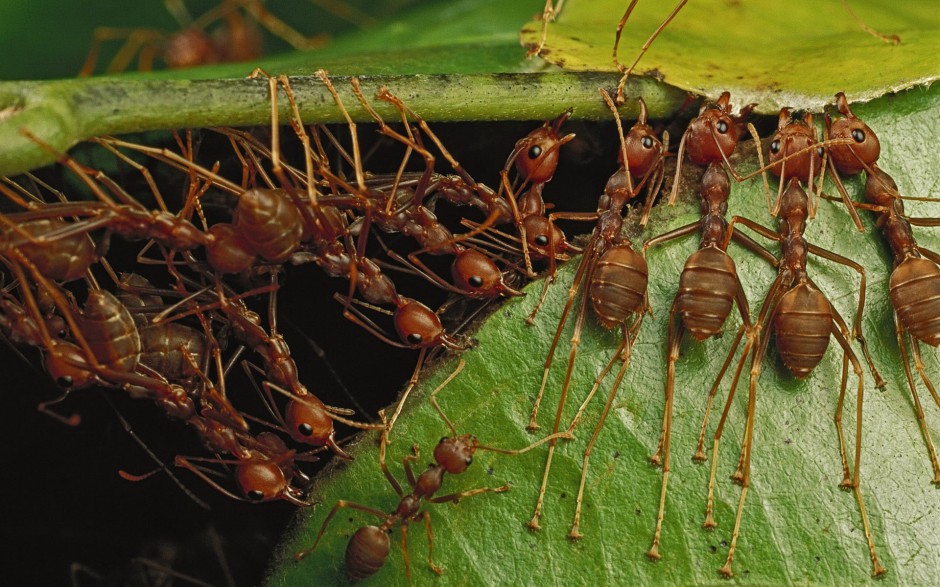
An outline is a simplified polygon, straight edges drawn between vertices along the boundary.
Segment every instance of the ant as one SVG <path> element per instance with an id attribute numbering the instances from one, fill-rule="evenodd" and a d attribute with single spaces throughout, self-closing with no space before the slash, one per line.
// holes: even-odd
<path id="1" fill-rule="evenodd" d="M 411 466 L 421 458 L 418 446 L 414 444 L 411 454 L 403 457 L 403 464 L 411 494 L 406 492 L 385 463 L 389 431 L 386 427 L 381 434 L 379 457 L 380 468 L 401 501 L 391 515 L 368 506 L 340 499 L 324 520 L 312 546 L 295 554 L 295 560 L 300 561 L 316 549 L 329 523 L 340 509 L 351 508 L 371 514 L 383 521 L 379 526 L 362 526 L 350 538 L 345 555 L 347 576 L 352 580 L 364 579 L 378 572 L 384 564 L 390 552 L 389 531 L 399 524 L 402 529 L 402 546 L 407 578 L 411 580 L 410 559 L 407 546 L 407 531 L 409 523 L 421 520 L 425 523 L 429 544 L 428 566 L 440 576 L 444 570 L 433 563 L 433 537 L 429 512 L 421 509 L 423 502 L 434 503 L 457 502 L 462 499 L 483 493 L 502 493 L 510 490 L 511 484 L 493 488 L 485 487 L 435 497 L 442 486 L 445 474 L 455 475 L 465 472 L 472 463 L 475 452 L 481 450 L 510 455 L 521 455 L 546 442 L 561 438 L 571 438 L 570 432 L 557 433 L 546 437 L 522 449 L 512 450 L 483 445 L 471 434 L 458 435 L 455 427 L 441 408 L 436 397 L 464 368 L 465 362 L 460 360 L 457 367 L 430 395 L 430 401 L 451 432 L 451 436 L 444 436 L 433 450 L 434 462 L 416 477 Z M 384 412 L 380 412 L 380 417 L 384 418 Z"/>
<path id="2" fill-rule="evenodd" d="M 806 265 L 808 252 L 850 267 L 862 274 L 861 298 L 864 293 L 864 270 L 851 260 L 806 242 L 803 234 L 810 209 L 808 197 L 797 177 L 791 177 L 778 205 L 778 231 L 774 232 L 748 219 L 735 216 L 729 225 L 729 232 L 735 224 L 742 223 L 762 236 L 780 243 L 781 250 L 777 277 L 771 286 L 757 318 L 753 323 L 757 331 L 748 337 L 721 417 L 714 436 L 706 513 L 705 528 L 717 526 L 713 516 L 714 489 L 717 469 L 719 444 L 745 358 L 750 354 L 751 364 L 746 424 L 738 468 L 732 478 L 742 486 L 730 547 L 726 561 L 719 571 L 724 576 L 732 576 L 731 567 L 739 534 L 744 504 L 750 483 L 750 462 L 753 447 L 757 384 L 763 360 L 770 342 L 770 329 L 774 331 L 778 351 L 784 364 L 797 379 L 805 378 L 821 360 L 833 335 L 843 350 L 843 372 L 835 419 L 840 445 L 843 473 L 841 487 L 854 490 L 860 512 L 875 577 L 887 572 L 878 559 L 860 487 L 860 469 L 864 380 L 861 364 L 848 343 L 853 336 L 845 321 L 807 274 Z M 858 379 L 854 468 L 850 471 L 842 428 L 842 410 L 845 396 L 849 362 Z M 877 372 L 872 370 L 875 379 L 883 384 Z M 860 304 L 856 324 L 862 311 Z M 725 245 L 730 238 L 726 232 Z"/>
<path id="3" fill-rule="evenodd" d="M 94 31 L 91 47 L 78 77 L 86 77 L 94 74 L 102 44 L 109 41 L 126 39 L 106 69 L 106 73 L 116 73 L 126 70 L 136 55 L 140 71 L 150 71 L 157 56 L 171 69 L 180 69 L 215 63 L 248 61 L 259 58 L 262 54 L 263 39 L 256 22 L 300 51 L 321 48 L 329 38 L 325 35 L 306 37 L 269 12 L 264 6 L 263 0 L 224 0 L 218 5 L 194 20 L 187 12 L 181 0 L 164 0 L 165 7 L 179 23 L 180 31 L 170 34 L 154 29 L 119 29 L 103 26 Z M 221 21 L 221 25 L 210 35 L 206 28 Z"/>
<path id="4" fill-rule="evenodd" d="M 830 137 L 853 139 L 850 144 L 829 147 L 830 161 L 836 185 L 850 213 L 859 207 L 878 214 L 876 225 L 881 231 L 893 254 L 893 265 L 888 284 L 895 317 L 897 340 L 909 388 L 914 402 L 916 415 L 924 437 L 933 470 L 933 484 L 940 484 L 940 466 L 917 391 L 911 367 L 911 361 L 936 402 L 940 405 L 934 386 L 925 372 L 919 346 L 920 341 L 935 346 L 940 343 L 940 332 L 934 317 L 940 314 L 936 299 L 940 299 L 940 255 L 917 244 L 912 226 L 939 226 L 940 222 L 934 218 L 912 218 L 905 213 L 904 199 L 920 199 L 901 195 L 893 178 L 878 166 L 880 143 L 876 134 L 867 124 L 852 113 L 844 92 L 836 93 L 836 105 L 843 117 L 833 121 L 827 114 L 826 127 Z M 857 203 L 850 199 L 838 175 L 858 175 L 862 170 L 866 171 L 865 203 Z"/>
<path id="5" fill-rule="evenodd" d="M 648 271 L 645 259 L 634 250 L 631 241 L 621 233 L 624 209 L 649 180 L 653 182 L 651 197 L 657 191 L 662 174 L 663 156 L 667 149 L 647 124 L 645 103 L 640 99 L 640 116 L 625 138 L 616 106 L 608 94 L 601 88 L 599 92 L 614 116 L 620 140 L 620 166 L 610 178 L 600 199 L 597 212 L 592 214 L 550 214 L 549 219 L 563 218 L 584 220 L 595 219 L 596 224 L 576 272 L 544 366 L 542 381 L 530 418 L 529 430 L 537 429 L 536 416 L 547 382 L 555 351 L 579 290 L 586 288 L 579 304 L 567 367 L 552 432 L 558 433 L 574 367 L 589 299 L 599 321 L 606 329 L 621 328 L 621 340 L 567 429 L 572 430 L 607 375 L 617 362 L 621 364 L 600 417 L 584 453 L 581 479 L 573 524 L 568 536 L 573 539 L 580 538 L 580 513 L 591 451 L 615 399 L 616 393 L 630 363 L 633 345 L 648 307 L 647 294 Z M 534 512 L 529 524 L 530 530 L 538 529 L 556 442 L 550 443 L 542 482 Z M 643 178 L 634 185 L 633 175 Z"/>
<path id="6" fill-rule="evenodd" d="M 650 239 L 643 244 L 644 255 L 649 248 L 687 235 L 698 229 L 702 234 L 700 246 L 687 260 L 679 279 L 679 287 L 669 313 L 667 344 L 667 369 L 664 418 L 657 451 L 649 460 L 655 465 L 662 465 L 663 477 L 659 509 L 652 545 L 646 554 L 654 561 L 660 558 L 659 548 L 670 469 L 670 449 L 675 373 L 683 333 L 687 331 L 699 342 L 718 335 L 736 303 L 742 322 L 728 356 L 732 358 L 745 332 L 752 330 L 749 308 L 745 293 L 733 259 L 728 255 L 724 238 L 729 225 L 725 217 L 730 193 L 729 177 L 722 164 L 737 146 L 736 118 L 730 115 L 730 93 L 724 92 L 713 107 L 703 107 L 698 117 L 691 122 L 681 141 L 679 153 L 687 152 L 692 163 L 708 165 L 701 181 L 701 219 Z M 775 266 L 777 261 L 772 254 L 739 230 L 732 230 L 731 237 Z M 727 362 L 716 382 L 717 388 L 727 367 Z M 714 394 L 710 394 L 707 410 L 710 410 Z M 745 113 L 750 111 L 751 105 L 745 108 Z"/>

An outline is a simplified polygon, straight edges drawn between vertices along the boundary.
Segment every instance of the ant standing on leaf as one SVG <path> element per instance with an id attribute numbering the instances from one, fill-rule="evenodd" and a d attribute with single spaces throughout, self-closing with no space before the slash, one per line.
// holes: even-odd
<path id="1" fill-rule="evenodd" d="M 541 439 L 522 449 L 512 450 L 483 445 L 473 434 L 458 435 L 455 427 L 445 414 L 435 397 L 463 370 L 465 363 L 461 359 L 455 370 L 431 393 L 430 401 L 452 434 L 442 438 L 433 451 L 434 461 L 418 476 L 413 475 L 412 466 L 420 457 L 418 446 L 414 444 L 411 454 L 403 457 L 403 464 L 411 491 L 408 495 L 386 465 L 386 450 L 389 443 L 387 428 L 381 435 L 379 462 L 384 475 L 401 500 L 394 512 L 389 514 L 367 506 L 340 499 L 330 511 L 320 528 L 313 545 L 308 549 L 296 553 L 295 558 L 298 562 L 315 550 L 329 523 L 338 511 L 347 508 L 356 509 L 373 515 L 383 521 L 378 527 L 370 525 L 359 528 L 350 539 L 345 555 L 347 576 L 352 580 L 364 579 L 378 572 L 384 564 L 390 552 L 389 532 L 397 525 L 401 525 L 403 554 L 407 578 L 411 582 L 411 570 L 407 544 L 407 532 L 409 523 L 420 520 L 424 522 L 429 544 L 428 565 L 439 576 L 445 571 L 433 563 L 433 537 L 429 512 L 421 509 L 422 501 L 433 503 L 457 502 L 462 499 L 483 493 L 500 493 L 509 491 L 511 484 L 493 488 L 485 487 L 439 496 L 434 495 L 442 486 L 446 474 L 456 475 L 464 472 L 472 463 L 475 452 L 481 450 L 510 455 L 521 455 L 546 442 L 562 438 L 571 438 L 570 432 L 556 433 Z"/>

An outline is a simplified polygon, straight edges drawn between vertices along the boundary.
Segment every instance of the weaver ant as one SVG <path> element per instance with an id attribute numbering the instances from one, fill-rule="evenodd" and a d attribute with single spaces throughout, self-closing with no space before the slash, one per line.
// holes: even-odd
<path id="1" fill-rule="evenodd" d="M 572 430 L 607 375 L 617 361 L 621 363 L 601 415 L 584 452 L 581 480 L 570 538 L 580 538 L 580 516 L 589 459 L 594 445 L 613 403 L 616 393 L 630 363 L 632 348 L 648 306 L 647 297 L 648 270 L 645 259 L 634 250 L 629 239 L 621 233 L 624 207 L 651 181 L 651 198 L 658 189 L 662 174 L 663 155 L 667 149 L 647 124 L 645 103 L 640 99 L 640 116 L 625 138 L 616 107 L 608 94 L 601 88 L 599 92 L 614 115 L 620 141 L 620 167 L 610 178 L 599 201 L 597 213 L 588 214 L 550 214 L 549 219 L 563 218 L 584 220 L 595 219 L 596 224 L 575 275 L 544 366 L 541 384 L 530 418 L 529 429 L 537 429 L 536 415 L 547 381 L 556 348 L 579 290 L 586 287 L 579 304 L 567 367 L 552 432 L 558 433 L 576 359 L 589 299 L 600 323 L 607 329 L 621 327 L 621 342 L 595 381 L 593 386 L 568 428 Z M 553 439 L 550 444 L 542 482 L 534 513 L 529 523 L 530 529 L 537 531 L 556 443 Z M 636 185 L 633 181 L 633 175 L 642 178 Z"/>
<path id="2" fill-rule="evenodd" d="M 940 466 L 918 394 L 911 366 L 911 361 L 936 402 L 940 406 L 940 399 L 924 368 L 919 346 L 920 341 L 936 347 L 940 342 L 940 332 L 936 318 L 940 313 L 940 255 L 918 245 L 911 226 L 940 226 L 940 221 L 934 218 L 912 218 L 905 213 L 904 199 L 918 199 L 901 195 L 893 178 L 878 166 L 880 143 L 878 137 L 868 125 L 852 113 L 843 92 L 836 95 L 836 104 L 843 117 L 834 121 L 827 115 L 826 126 L 830 137 L 853 139 L 850 144 L 829 147 L 830 162 L 835 180 L 843 201 L 851 213 L 857 208 L 867 209 L 879 215 L 875 225 L 880 228 L 893 254 L 893 266 L 888 283 L 895 319 L 897 339 L 909 388 L 914 402 L 916 415 L 924 437 L 933 470 L 933 484 L 940 484 Z M 838 176 L 857 174 L 866 170 L 865 203 L 857 203 L 851 200 Z"/>
<path id="3" fill-rule="evenodd" d="M 78 77 L 92 76 L 96 68 L 101 47 L 104 42 L 125 39 L 124 43 L 106 68 L 106 73 L 116 73 L 126 70 L 136 55 L 140 71 L 150 71 L 157 56 L 171 69 L 180 69 L 215 63 L 248 61 L 259 58 L 262 54 L 263 39 L 257 23 L 298 50 L 310 50 L 322 47 L 328 40 L 327 35 L 308 37 L 300 33 L 272 14 L 264 7 L 263 0 L 224 0 L 217 6 L 195 19 L 189 16 L 181 0 L 163 0 L 167 9 L 180 25 L 180 31 L 171 34 L 155 29 L 119 29 L 108 27 L 100 27 L 94 31 L 91 47 Z M 206 29 L 218 22 L 222 22 L 210 35 Z"/>
<path id="4" fill-rule="evenodd" d="M 777 277 L 773 283 L 754 323 L 758 330 L 746 343 L 720 420 L 714 436 L 706 513 L 705 528 L 716 527 L 713 515 L 714 490 L 717 468 L 719 444 L 745 358 L 751 355 L 751 364 L 746 424 L 738 468 L 732 478 L 742 485 L 732 537 L 726 562 L 719 571 L 724 576 L 732 576 L 731 567 L 739 534 L 744 504 L 750 484 L 750 465 L 753 443 L 757 385 L 763 360 L 770 342 L 770 328 L 774 331 L 778 351 L 785 365 L 799 379 L 806 377 L 821 360 L 828 346 L 830 336 L 834 336 L 844 352 L 841 388 L 835 418 L 839 441 L 843 472 L 841 487 L 855 490 L 875 577 L 887 572 L 878 559 L 860 487 L 860 467 L 864 378 L 861 366 L 849 343 L 853 336 L 844 320 L 806 273 L 807 253 L 813 254 L 847 266 L 859 272 L 862 278 L 856 328 L 862 311 L 864 291 L 864 270 L 855 262 L 806 242 L 803 235 L 809 213 L 809 199 L 796 177 L 791 177 L 779 203 L 779 227 L 776 233 L 748 219 L 735 216 L 729 226 L 729 232 L 736 223 L 742 223 L 762 236 L 780 243 L 781 251 Z M 854 468 L 850 471 L 842 428 L 842 414 L 849 362 L 858 379 Z M 883 384 L 873 365 L 869 364 L 875 379 Z M 855 336 L 865 343 L 857 330 Z"/>
<path id="5" fill-rule="evenodd" d="M 458 435 L 455 427 L 441 408 L 436 397 L 465 367 L 464 361 L 460 360 L 457 367 L 430 395 L 430 401 L 451 432 L 450 436 L 444 436 L 433 450 L 434 461 L 417 477 L 411 467 L 420 457 L 418 446 L 414 444 L 411 454 L 404 457 L 402 461 L 411 493 L 406 494 L 401 485 L 389 469 L 386 463 L 389 430 L 385 429 L 381 434 L 379 463 L 384 475 L 401 501 L 391 514 L 360 504 L 343 500 L 338 501 L 324 520 L 312 546 L 295 554 L 295 560 L 300 561 L 316 549 L 329 523 L 338 511 L 347 508 L 355 509 L 377 516 L 383 522 L 378 526 L 363 526 L 354 533 L 348 544 L 345 557 L 347 576 L 352 580 L 364 579 L 378 572 L 384 564 L 390 551 L 389 531 L 399 524 L 402 530 L 402 548 L 407 578 L 411 581 L 411 571 L 407 543 L 407 529 L 411 522 L 422 520 L 425 525 L 429 546 L 428 564 L 435 573 L 443 575 L 443 569 L 433 563 L 433 538 L 429 511 L 420 509 L 424 502 L 433 503 L 457 502 L 462 499 L 483 493 L 499 493 L 508 491 L 512 485 L 480 488 L 435 497 L 442 486 L 445 474 L 457 475 L 464 472 L 472 463 L 475 452 L 481 450 L 510 455 L 521 455 L 548 441 L 571 437 L 569 432 L 556 433 L 533 443 L 522 449 L 512 450 L 483 445 L 471 434 Z M 379 414 L 384 418 L 384 411 Z"/>
<path id="6" fill-rule="evenodd" d="M 663 425 L 657 451 L 649 460 L 655 465 L 662 465 L 663 477 L 659 508 L 652 545 L 647 554 L 653 561 L 660 558 L 659 548 L 670 469 L 670 449 L 676 365 L 683 333 L 687 331 L 699 342 L 718 335 L 736 303 L 743 322 L 729 350 L 729 360 L 724 366 L 709 397 L 708 412 L 716 389 L 745 332 L 752 327 L 747 299 L 733 259 L 727 254 L 725 236 L 729 226 L 725 217 L 730 189 L 729 177 L 722 165 L 736 148 L 738 136 L 730 112 L 730 93 L 724 92 L 713 107 L 703 108 L 698 117 L 691 122 L 680 143 L 679 156 L 685 151 L 693 163 L 708 166 L 701 180 L 701 219 L 648 240 L 643 246 L 644 255 L 649 248 L 700 230 L 702 235 L 699 249 L 689 256 L 680 275 L 678 290 L 669 313 L 667 344 L 667 369 Z M 742 245 L 774 264 L 778 261 L 769 252 L 740 231 L 732 229 L 731 236 Z M 678 184 L 678 170 L 673 195 Z M 705 457 L 700 449 L 696 456 Z"/>

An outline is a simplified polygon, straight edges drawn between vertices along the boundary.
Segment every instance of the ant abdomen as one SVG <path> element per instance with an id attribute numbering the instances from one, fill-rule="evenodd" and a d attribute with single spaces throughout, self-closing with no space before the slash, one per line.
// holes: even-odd
<path id="1" fill-rule="evenodd" d="M 588 293 L 593 307 L 600 321 L 606 328 L 611 329 L 627 322 L 630 316 L 642 310 L 648 279 L 648 270 L 646 260 L 629 245 L 619 245 L 611 248 L 601 256 L 597 263 Z"/>
<path id="2" fill-rule="evenodd" d="M 163 375 L 168 381 L 178 381 L 195 375 L 190 360 L 197 365 L 202 365 L 207 349 L 207 344 L 205 336 L 191 327 L 175 322 L 164 322 L 147 326 L 140 330 L 141 348 L 140 363 Z"/>
<path id="3" fill-rule="evenodd" d="M 904 327 L 917 339 L 935 347 L 940 343 L 940 269 L 933 261 L 920 257 L 908 257 L 892 271 L 889 282 L 891 298 L 899 319 Z"/>
<path id="4" fill-rule="evenodd" d="M 141 350 L 141 339 L 134 320 L 127 308 L 110 292 L 103 290 L 91 290 L 85 303 L 82 325 L 82 333 L 96 359 L 104 366 L 120 372 L 133 372 L 139 362 Z"/>
<path id="5" fill-rule="evenodd" d="M 235 226 L 229 223 L 217 223 L 209 228 L 209 235 L 213 237 L 211 241 L 205 248 L 207 260 L 214 270 L 223 274 L 240 273 L 252 267 L 257 262 L 257 255 L 240 236 Z"/>
<path id="6" fill-rule="evenodd" d="M 246 191 L 240 195 L 233 221 L 239 236 L 250 244 L 260 257 L 273 264 L 285 262 L 296 250 L 300 243 L 304 228 L 304 223 L 300 212 L 284 190 L 255 188 Z"/>
<path id="7" fill-rule="evenodd" d="M 383 566 L 390 552 L 390 541 L 387 531 L 377 526 L 368 525 L 358 529 L 350 539 L 345 554 L 345 559 L 347 575 L 350 580 L 357 580 L 364 579 L 373 575 Z"/>
<path id="8" fill-rule="evenodd" d="M 191 28 L 182 31 L 170 37 L 167 41 L 164 50 L 163 59 L 169 69 L 181 69 L 195 67 L 201 65 L 215 63 L 219 61 L 216 49 L 209 35 L 201 29 Z"/>
<path id="9" fill-rule="evenodd" d="M 36 267 L 40 274 L 54 281 L 67 282 L 83 277 L 89 266 L 94 262 L 96 255 L 95 246 L 85 233 L 77 233 L 45 242 L 33 242 L 27 241 L 16 244 L 17 249 Z M 72 224 L 57 218 L 46 218 L 27 221 L 18 225 L 20 229 L 40 239 L 44 234 L 49 234 L 69 227 Z M 7 231 L 11 237 L 14 233 Z"/>
<path id="10" fill-rule="evenodd" d="M 702 248 L 690 255 L 680 276 L 675 310 L 679 313 L 686 328 L 697 341 L 703 341 L 719 332 L 731 311 L 737 287 L 736 267 L 731 257 L 724 250 L 711 246 Z"/>
<path id="11" fill-rule="evenodd" d="M 784 363 L 797 379 L 805 378 L 821 360 L 829 344 L 833 320 L 831 305 L 824 294 L 807 283 L 803 283 L 788 291 L 780 300 L 774 324 L 778 351 Z"/>

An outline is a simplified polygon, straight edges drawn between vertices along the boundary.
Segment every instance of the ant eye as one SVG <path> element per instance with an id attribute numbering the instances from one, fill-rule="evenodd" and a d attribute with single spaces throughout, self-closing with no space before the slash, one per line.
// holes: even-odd
<path id="1" fill-rule="evenodd" d="M 312 426 L 308 423 L 302 423 L 297 426 L 297 429 L 300 434 L 304 436 L 310 436 L 313 434 L 313 430 Z"/>
<path id="2" fill-rule="evenodd" d="M 549 241 L 548 237 L 545 235 L 539 235 L 535 237 L 534 242 L 539 246 L 547 246 Z"/>
<path id="3" fill-rule="evenodd" d="M 865 134 L 862 130 L 858 129 L 854 129 L 852 132 L 852 136 L 855 141 L 859 143 L 864 142 L 865 138 Z"/>
<path id="4" fill-rule="evenodd" d="M 423 340 L 422 336 L 418 333 L 410 333 L 407 337 L 408 342 L 416 345 L 420 344 Z"/>
<path id="5" fill-rule="evenodd" d="M 252 501 L 261 501 L 264 499 L 264 495 L 262 491 L 258 490 L 252 490 L 247 493 L 247 498 Z"/>
<path id="6" fill-rule="evenodd" d="M 770 147 L 770 151 L 775 154 L 779 152 L 781 147 L 780 142 L 779 140 L 775 140 L 771 143 Z"/>
<path id="7" fill-rule="evenodd" d="M 448 441 L 448 437 L 445 436 L 440 439 L 439 444 L 443 444 Z"/>
<path id="8" fill-rule="evenodd" d="M 479 276 L 473 276 L 469 278 L 468 283 L 473 287 L 478 288 L 483 286 L 484 280 Z"/>
<path id="9" fill-rule="evenodd" d="M 716 126 L 717 130 L 720 134 L 724 134 L 728 131 L 729 127 L 727 123 L 721 119 Z"/>
<path id="10" fill-rule="evenodd" d="M 58 385 L 64 388 L 69 388 L 74 384 L 72 376 L 62 376 L 57 379 Z"/>
<path id="11" fill-rule="evenodd" d="M 473 461 L 473 458 L 471 457 L 467 457 L 467 458 L 465 461 L 465 462 L 467 466 L 471 465 Z"/>
<path id="12" fill-rule="evenodd" d="M 539 157 L 542 153 L 542 148 L 538 145 L 534 145 L 536 146 L 532 146 L 528 152 L 528 157 L 531 159 L 535 159 Z"/>
<path id="13" fill-rule="evenodd" d="M 817 148 L 816 153 L 819 157 L 822 157 L 824 153 L 824 149 L 822 147 L 818 147 L 820 148 Z"/>
<path id="14" fill-rule="evenodd" d="M 647 149 L 649 149 L 653 147 L 653 140 L 652 138 L 648 136 L 644 136 L 641 142 L 643 147 Z"/>

